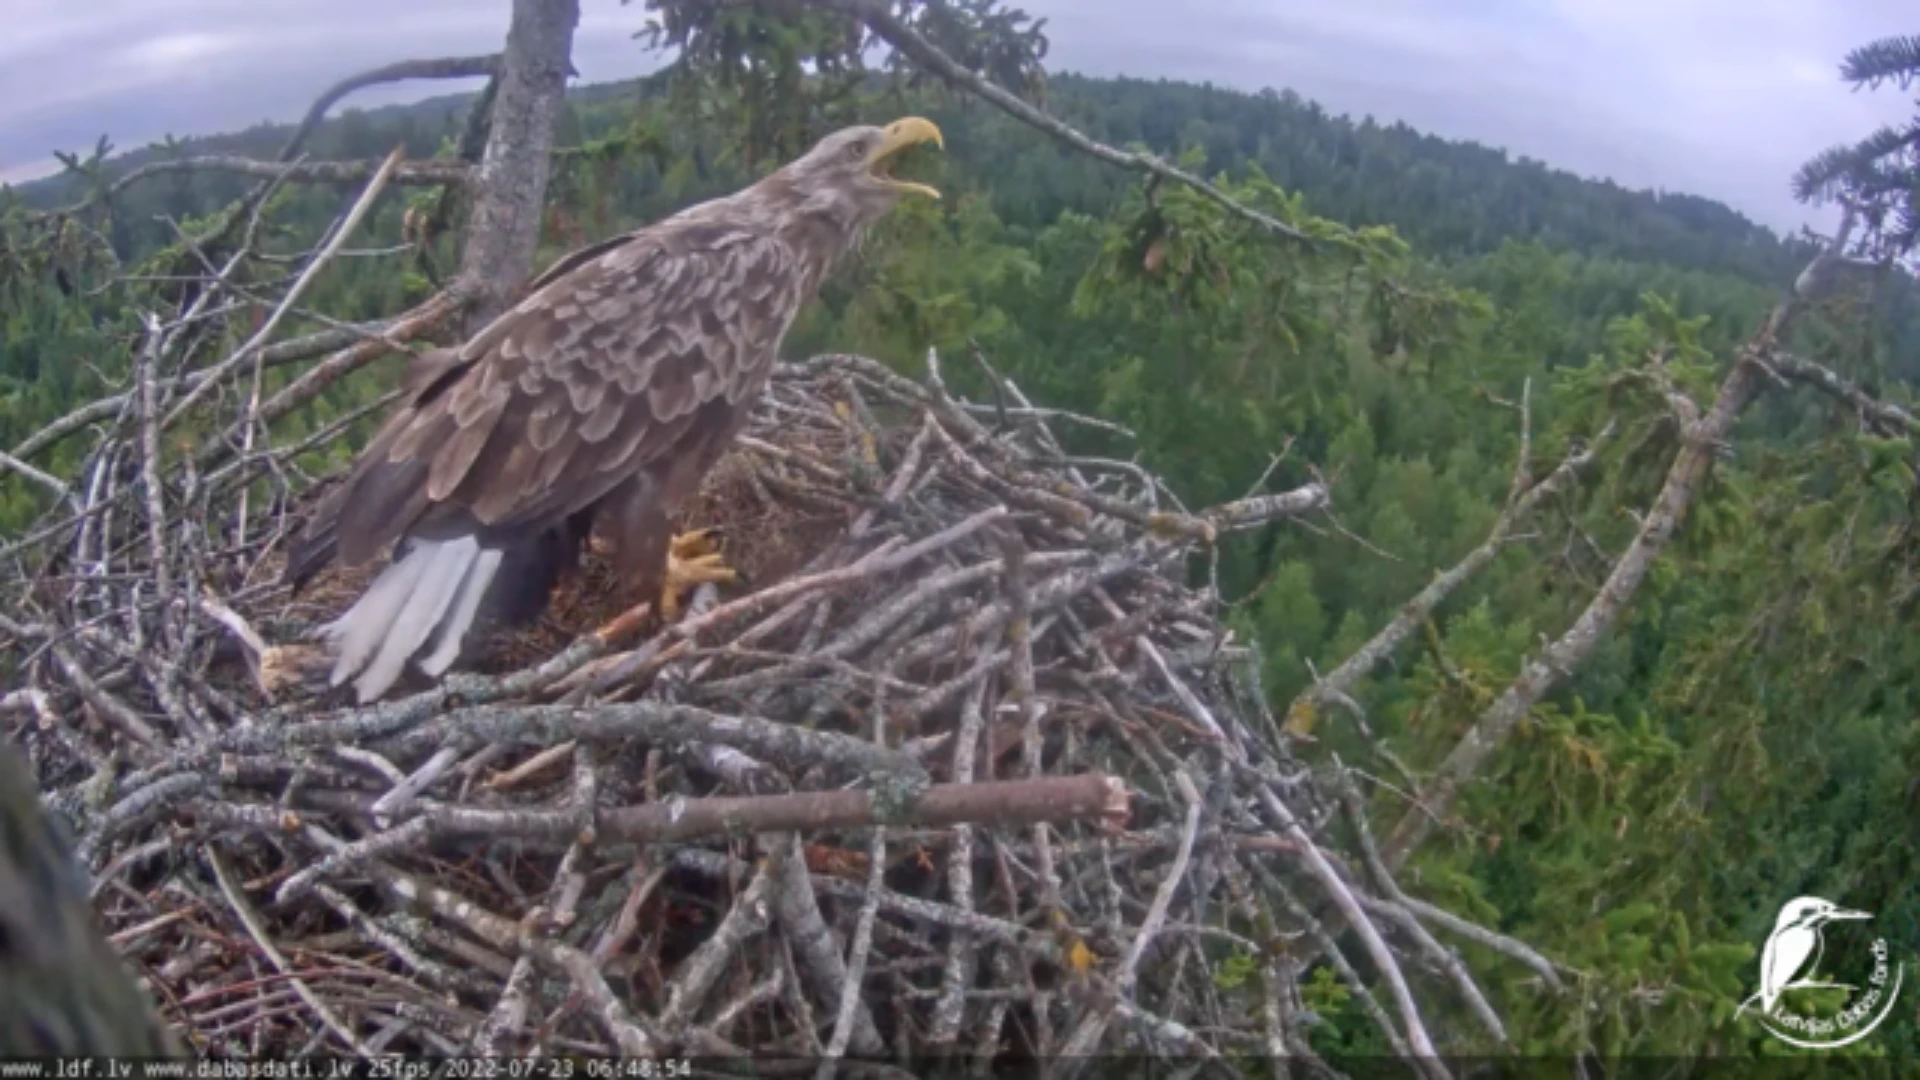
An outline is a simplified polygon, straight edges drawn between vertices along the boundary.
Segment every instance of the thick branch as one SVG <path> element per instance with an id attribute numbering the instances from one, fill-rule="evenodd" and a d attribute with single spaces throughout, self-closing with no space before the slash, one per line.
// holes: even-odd
<path id="1" fill-rule="evenodd" d="M 1448 814 L 1463 785 L 1471 780 L 1533 706 L 1585 661 L 1618 621 L 1657 558 L 1684 521 L 1720 443 L 1757 390 L 1757 342 L 1746 347 L 1725 380 L 1714 403 L 1702 419 L 1690 427 L 1657 498 L 1640 529 L 1595 596 L 1570 629 L 1529 662 L 1500 698 L 1485 712 L 1441 764 L 1434 782 L 1421 794 L 1424 805 L 1409 810 L 1386 842 L 1385 860 L 1396 871 L 1430 831 L 1435 820 Z"/>
<path id="2" fill-rule="evenodd" d="M 883 823 L 870 791 L 834 790 L 755 798 L 723 797 L 629 807 L 602 813 L 599 823 L 608 837 L 644 842 L 675 841 L 737 829 L 756 832 L 817 830 L 866 827 Z M 1097 773 L 1014 781 L 932 785 L 899 823 L 939 828 L 963 823 L 992 828 L 1126 817 L 1128 795 L 1120 781 Z"/>
<path id="3" fill-rule="evenodd" d="M 1223 504 L 1204 511 L 1201 517 L 1218 531 L 1227 532 L 1246 530 L 1286 517 L 1296 517 L 1311 510 L 1324 508 L 1330 502 L 1330 491 L 1324 483 L 1315 481 L 1293 491 L 1252 497 Z"/>
<path id="4" fill-rule="evenodd" d="M 1848 379 L 1818 363 L 1775 349 L 1765 358 L 1773 370 L 1788 378 L 1808 384 L 1851 406 L 1863 416 L 1887 428 L 1913 434 L 1920 434 L 1920 418 L 1900 406 L 1879 400 Z"/>
<path id="5" fill-rule="evenodd" d="M 70 492 L 66 483 L 19 458 L 0 451 L 0 470 L 11 470 L 47 490 L 58 500 L 70 501 Z"/>
<path id="6" fill-rule="evenodd" d="M 402 61 L 351 76 L 333 85 L 316 99 L 281 151 L 279 161 L 291 161 L 307 140 L 323 121 L 330 108 L 349 94 L 374 85 L 418 79 L 451 79 L 492 76 L 497 72 L 500 59 L 499 53 L 490 55 Z"/>
<path id="7" fill-rule="evenodd" d="M 1002 828 L 1046 822 L 1097 821 L 1125 822 L 1129 796 L 1121 781 L 1096 773 L 1006 782 L 931 786 L 911 806 L 890 806 L 887 796 L 866 790 L 834 790 L 759 797 L 684 798 L 602 811 L 593 820 L 594 835 L 601 841 L 676 842 L 742 833 L 799 832 L 892 825 L 943 827 L 963 823 Z M 299 896 L 323 877 L 395 851 L 450 836 L 564 840 L 578 833 L 583 823 L 574 810 L 490 810 L 440 806 L 403 825 L 342 848 L 283 882 L 277 895 L 282 903 Z"/>

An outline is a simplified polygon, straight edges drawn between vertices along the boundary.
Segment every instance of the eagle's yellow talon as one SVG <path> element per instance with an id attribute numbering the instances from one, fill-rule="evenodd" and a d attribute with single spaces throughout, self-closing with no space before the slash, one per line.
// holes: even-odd
<path id="1" fill-rule="evenodd" d="M 688 560 L 700 556 L 718 553 L 718 545 L 712 540 L 713 529 L 702 529 L 676 535 L 670 540 L 670 552 L 672 557 L 681 560 Z"/>
<path id="2" fill-rule="evenodd" d="M 704 530 L 677 535 L 670 541 L 667 572 L 660 600 L 660 610 L 664 621 L 671 622 L 677 619 L 682 609 L 682 598 L 704 583 L 733 584 L 739 581 L 738 573 L 727 565 L 711 538 L 711 531 Z"/>

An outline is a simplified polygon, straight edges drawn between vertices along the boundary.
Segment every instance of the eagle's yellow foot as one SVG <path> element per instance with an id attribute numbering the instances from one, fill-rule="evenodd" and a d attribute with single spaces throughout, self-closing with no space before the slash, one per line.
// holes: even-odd
<path id="1" fill-rule="evenodd" d="M 682 607 L 682 598 L 704 583 L 731 584 L 738 582 L 738 573 L 726 564 L 708 529 L 676 535 L 670 542 L 666 579 L 662 591 L 659 608 L 663 621 L 671 622 L 677 619 Z"/>

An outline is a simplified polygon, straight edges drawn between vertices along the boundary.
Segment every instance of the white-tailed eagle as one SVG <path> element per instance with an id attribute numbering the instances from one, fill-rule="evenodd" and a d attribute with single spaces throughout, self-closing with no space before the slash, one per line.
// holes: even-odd
<path id="1" fill-rule="evenodd" d="M 337 648 L 333 685 L 352 681 L 362 703 L 381 697 L 411 662 L 432 677 L 451 667 L 477 617 L 521 624 L 536 617 L 588 538 L 597 534 L 624 573 L 664 596 L 725 571 L 712 558 L 690 566 L 670 536 L 670 518 L 742 429 L 766 385 L 783 335 L 837 260 L 905 194 L 938 192 L 888 175 L 889 162 L 907 146 L 943 140 L 930 121 L 907 117 L 888 126 L 846 128 L 745 190 L 565 257 L 532 285 L 530 294 L 460 347 L 424 354 L 408 374 L 406 399 L 320 506 L 290 551 L 285 577 L 297 589 L 332 562 L 360 566 L 394 544 L 394 558 L 350 609 L 322 630 Z"/>

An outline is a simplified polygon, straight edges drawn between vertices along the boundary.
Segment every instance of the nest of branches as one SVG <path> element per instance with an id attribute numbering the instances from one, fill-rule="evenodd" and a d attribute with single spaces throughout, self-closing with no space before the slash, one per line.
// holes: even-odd
<path id="1" fill-rule="evenodd" d="M 294 599 L 275 583 L 280 546 L 312 494 L 293 462 L 341 429 L 276 448 L 266 424 L 200 453 L 164 453 L 156 428 L 201 385 L 247 372 L 230 358 L 184 375 L 159 327 L 88 459 L 47 522 L 9 548 L 19 565 L 0 632 L 14 683 L 5 722 L 35 763 L 48 803 L 68 817 L 111 938 L 147 979 L 165 1013 L 203 1053 L 692 1053 L 713 1061 L 774 1056 L 1081 1055 L 1143 1049 L 1186 1055 L 1312 1055 L 1299 987 L 1313 966 L 1332 965 L 1397 1052 L 1433 1055 L 1422 987 L 1444 988 L 1446 1016 L 1474 1017 L 1446 1035 L 1495 1046 L 1505 1035 L 1463 966 L 1428 927 L 1504 951 L 1554 978 L 1527 950 L 1403 895 L 1384 872 L 1344 784 L 1297 763 L 1259 688 L 1257 656 L 1221 628 L 1216 595 L 1191 583 L 1222 536 L 1326 505 L 1323 485 L 1190 512 L 1138 463 L 1069 456 L 1055 429 L 1101 422 L 1034 407 L 1008 382 L 983 406 L 864 358 L 835 355 L 781 368 L 749 431 L 690 512 L 749 581 L 724 593 L 706 585 L 681 618 L 664 626 L 591 559 L 538 626 L 491 638 L 466 671 L 367 707 L 327 689 L 312 629 L 351 602 L 355 581 L 341 578 Z M 361 334 L 314 370 L 384 348 L 416 316 Z M 252 394 L 248 424 L 276 415 Z"/>

